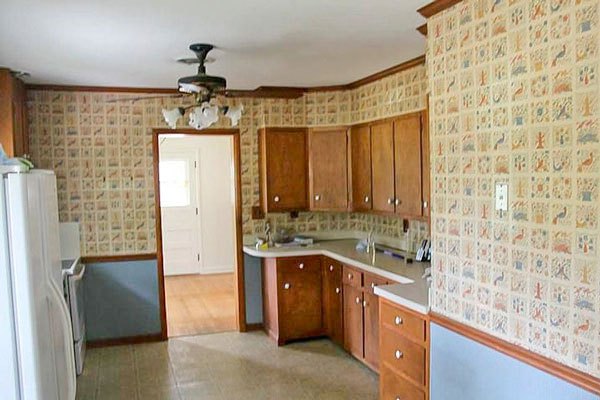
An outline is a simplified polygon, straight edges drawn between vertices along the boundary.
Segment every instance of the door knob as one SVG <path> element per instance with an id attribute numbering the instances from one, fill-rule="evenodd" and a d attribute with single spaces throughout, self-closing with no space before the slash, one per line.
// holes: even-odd
<path id="1" fill-rule="evenodd" d="M 376 285 L 375 284 L 373 281 L 371 284 L 371 288 L 374 289 Z"/>
<path id="2" fill-rule="evenodd" d="M 363 300 L 362 304 L 364 309 L 365 308 L 367 307 L 367 303 L 366 300 Z"/>
<path id="3" fill-rule="evenodd" d="M 351 273 L 348 274 L 348 278 L 350 281 L 353 277 Z"/>
<path id="4" fill-rule="evenodd" d="M 395 205 L 397 206 L 401 204 L 403 202 L 399 199 L 396 199 L 395 201 Z"/>
<path id="5" fill-rule="evenodd" d="M 280 197 L 278 196 L 274 196 L 274 202 L 278 203 L 280 201 Z"/>
<path id="6" fill-rule="evenodd" d="M 284 289 L 287 290 L 289 289 L 291 285 L 289 283 L 285 283 L 284 285 Z"/>
<path id="7" fill-rule="evenodd" d="M 330 271 L 333 271 L 334 269 L 333 265 L 330 265 L 329 268 Z"/>
<path id="8" fill-rule="evenodd" d="M 423 208 L 427 208 L 428 207 L 428 203 L 429 202 L 425 201 L 423 203 Z"/>

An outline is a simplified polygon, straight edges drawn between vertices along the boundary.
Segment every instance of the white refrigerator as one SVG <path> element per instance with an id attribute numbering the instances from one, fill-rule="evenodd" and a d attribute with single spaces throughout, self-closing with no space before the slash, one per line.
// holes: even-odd
<path id="1" fill-rule="evenodd" d="M 60 252 L 56 179 L 53 172 L 41 170 L 28 170 L 19 166 L 0 166 L 0 393 L 0 398 L 10 400 L 75 400 L 76 385 L 72 330 L 69 312 L 64 298 Z"/>

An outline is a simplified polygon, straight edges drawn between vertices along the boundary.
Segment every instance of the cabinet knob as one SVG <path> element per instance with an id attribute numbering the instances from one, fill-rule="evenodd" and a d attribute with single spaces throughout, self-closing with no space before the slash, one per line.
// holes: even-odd
<path id="1" fill-rule="evenodd" d="M 395 205 L 397 206 L 401 204 L 403 202 L 399 199 L 395 199 Z"/>
<path id="2" fill-rule="evenodd" d="M 394 323 L 397 325 L 401 325 L 403 323 L 403 319 L 399 316 L 396 316 L 394 320 Z"/>
<path id="3" fill-rule="evenodd" d="M 273 201 L 274 199 L 274 202 L 278 203 L 280 201 L 280 197 L 278 196 L 274 196 Z"/>
<path id="4" fill-rule="evenodd" d="M 300 263 L 299 265 L 299 269 L 304 269 L 304 263 Z"/>
<path id="5" fill-rule="evenodd" d="M 333 265 L 330 265 L 329 267 L 329 271 L 333 271 L 334 269 Z"/>
<path id="6" fill-rule="evenodd" d="M 314 196 L 315 201 L 319 201 L 321 199 L 321 195 L 318 194 Z"/>
<path id="7" fill-rule="evenodd" d="M 371 288 L 374 289 L 376 285 L 375 284 L 373 281 L 371 284 Z"/>
<path id="8" fill-rule="evenodd" d="M 364 309 L 365 308 L 367 307 L 367 301 L 365 300 L 363 300 L 362 304 Z"/>
<path id="9" fill-rule="evenodd" d="M 336 294 L 338 294 L 342 291 L 341 290 L 339 287 L 335 289 Z"/>
<path id="10" fill-rule="evenodd" d="M 388 198 L 387 202 L 390 206 L 391 205 L 394 203 L 394 199 L 392 198 Z"/>
<path id="11" fill-rule="evenodd" d="M 423 203 L 423 208 L 427 208 L 428 207 L 428 203 L 429 202 L 425 201 Z"/>
<path id="12" fill-rule="evenodd" d="M 369 196 L 365 196 L 364 201 L 365 203 L 369 203 L 370 199 Z"/>
<path id="13" fill-rule="evenodd" d="M 348 279 L 351 280 L 353 279 L 353 275 L 350 273 L 348 273 Z"/>
<path id="14" fill-rule="evenodd" d="M 355 304 L 360 304 L 361 302 L 361 301 L 360 297 L 356 297 L 355 302 L 357 303 Z"/>
<path id="15" fill-rule="evenodd" d="M 285 283 L 284 285 L 284 289 L 287 290 L 292 286 L 288 283 Z"/>
<path id="16" fill-rule="evenodd" d="M 397 359 L 401 359 L 403 357 L 403 353 L 399 350 L 396 350 L 395 353 L 395 358 Z"/>

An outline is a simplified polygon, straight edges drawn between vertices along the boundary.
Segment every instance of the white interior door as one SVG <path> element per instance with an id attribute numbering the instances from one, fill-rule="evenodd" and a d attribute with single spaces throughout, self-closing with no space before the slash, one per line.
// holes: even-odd
<path id="1" fill-rule="evenodd" d="M 200 274 L 201 266 L 201 260 L 199 248 L 199 212 L 197 190 L 197 151 L 191 151 L 165 152 L 161 151 L 159 165 L 159 180 L 162 230 L 163 266 L 165 275 Z"/>

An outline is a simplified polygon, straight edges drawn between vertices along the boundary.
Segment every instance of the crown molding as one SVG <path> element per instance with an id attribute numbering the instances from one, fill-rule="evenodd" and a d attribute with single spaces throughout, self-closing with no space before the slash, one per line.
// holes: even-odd
<path id="1" fill-rule="evenodd" d="M 419 14 L 426 18 L 429 18 L 445 10 L 462 1 L 463 0 L 436 0 L 431 3 L 424 6 L 417 10 Z"/>
<path id="2" fill-rule="evenodd" d="M 421 25 L 415 29 L 419 32 L 424 36 L 427 37 L 428 30 L 427 25 L 427 23 Z"/>

